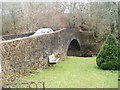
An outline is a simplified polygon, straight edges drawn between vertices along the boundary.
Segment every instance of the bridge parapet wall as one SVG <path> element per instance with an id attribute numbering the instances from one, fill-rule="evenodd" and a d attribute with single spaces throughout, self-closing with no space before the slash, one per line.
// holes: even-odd
<path id="1" fill-rule="evenodd" d="M 23 73 L 28 72 L 26 71 L 30 70 L 42 69 L 48 66 L 48 56 L 52 54 L 53 53 L 59 54 L 59 55 L 62 61 L 65 56 L 66 56 L 68 45 L 71 41 L 73 37 L 79 40 L 80 35 L 77 31 L 70 29 L 62 29 L 64 30 L 57 31 L 53 33 L 49 34 L 42 35 L 38 36 L 33 36 L 22 38 L 12 40 L 2 41 L 2 72 L 4 75 L 15 74 L 16 72 Z"/>

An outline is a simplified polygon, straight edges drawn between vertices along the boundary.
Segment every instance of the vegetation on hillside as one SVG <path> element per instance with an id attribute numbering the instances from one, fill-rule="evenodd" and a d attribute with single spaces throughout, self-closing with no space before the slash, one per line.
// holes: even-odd
<path id="1" fill-rule="evenodd" d="M 118 8 L 118 7 L 120 3 L 116 2 L 98 2 L 98 0 L 88 0 L 91 1 L 86 3 L 86 1 L 84 0 L 79 1 L 81 2 L 31 2 L 3 2 L 2 5 L 2 25 L 3 29 L 2 34 L 5 35 L 22 33 L 31 32 L 35 31 L 40 28 L 47 27 L 53 28 L 53 29 L 57 30 L 63 28 L 77 28 L 83 31 L 94 31 L 95 33 L 95 37 L 98 39 L 104 38 L 109 32 L 111 32 L 117 35 L 118 35 L 119 22 L 118 18 L 119 18 L 118 12 L 120 8 Z"/>

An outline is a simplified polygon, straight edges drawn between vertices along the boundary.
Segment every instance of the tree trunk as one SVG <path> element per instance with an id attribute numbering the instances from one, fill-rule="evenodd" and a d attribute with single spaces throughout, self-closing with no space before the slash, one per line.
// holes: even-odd
<path id="1" fill-rule="evenodd" d="M 118 2 L 118 37 L 120 37 L 120 2 Z"/>

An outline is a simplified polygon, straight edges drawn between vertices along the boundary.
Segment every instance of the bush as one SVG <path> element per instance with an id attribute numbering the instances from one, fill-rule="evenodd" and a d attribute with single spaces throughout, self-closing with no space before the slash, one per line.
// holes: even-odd
<path id="1" fill-rule="evenodd" d="M 120 70 L 120 43 L 118 43 L 118 70 Z"/>
<path id="2" fill-rule="evenodd" d="M 118 45 L 119 45 L 116 38 L 113 36 L 115 35 L 109 34 L 106 40 L 102 46 L 97 56 L 96 60 L 97 64 L 101 69 L 108 70 L 117 70 L 118 69 L 118 65 L 120 65 L 118 61 L 119 60 L 118 57 L 118 53 L 119 49 L 118 51 Z"/>

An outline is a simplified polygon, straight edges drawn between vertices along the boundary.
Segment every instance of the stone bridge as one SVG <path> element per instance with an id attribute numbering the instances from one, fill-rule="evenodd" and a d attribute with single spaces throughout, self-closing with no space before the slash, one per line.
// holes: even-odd
<path id="1" fill-rule="evenodd" d="M 17 72 L 22 74 L 23 73 L 30 71 L 28 70 L 33 70 L 40 69 L 40 70 L 47 67 L 48 65 L 48 56 L 52 54 L 53 53 L 61 58 L 60 61 L 65 60 L 66 56 L 69 55 L 77 56 L 81 56 L 83 53 L 87 48 L 90 42 L 94 40 L 91 38 L 90 34 L 85 34 L 78 31 L 80 30 L 70 29 L 62 29 L 58 31 L 56 31 L 53 33 L 46 34 L 44 35 L 35 36 L 23 37 L 25 38 L 20 38 L 9 40 L 2 41 L 2 71 L 4 75 L 13 74 Z"/>

